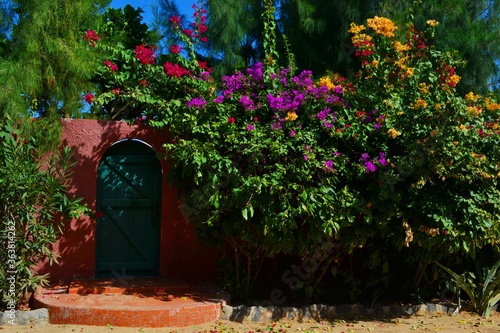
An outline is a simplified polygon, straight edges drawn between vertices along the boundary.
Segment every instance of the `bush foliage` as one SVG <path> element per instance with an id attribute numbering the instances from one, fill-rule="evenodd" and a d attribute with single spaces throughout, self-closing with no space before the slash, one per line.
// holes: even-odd
<path id="1" fill-rule="evenodd" d="M 0 212 L 2 227 L 0 233 L 1 244 L 0 251 L 0 259 L 3 264 L 0 267 L 0 288 L 2 292 L 0 303 L 15 304 L 39 286 L 47 284 L 49 275 L 39 275 L 33 271 L 37 264 L 46 260 L 57 263 L 58 254 L 53 251 L 53 245 L 62 233 L 61 228 L 66 217 L 77 217 L 87 209 L 79 204 L 80 200 L 69 196 L 66 185 L 71 165 L 71 155 L 69 149 L 64 149 L 59 153 L 48 153 L 43 150 L 38 139 L 46 130 L 41 121 L 30 124 L 36 135 L 29 135 L 27 131 L 19 130 L 20 124 L 7 121 L 0 129 Z"/>
<path id="2" fill-rule="evenodd" d="M 106 44 L 105 39 L 95 44 L 110 61 L 101 66 L 101 72 L 109 81 L 109 91 L 93 99 L 95 113 L 103 113 L 110 104 L 139 106 L 134 118 L 156 126 L 169 126 L 172 140 L 165 144 L 167 159 L 172 160 L 171 181 L 182 190 L 185 212 L 203 239 L 211 240 L 227 250 L 227 257 L 233 268 L 228 286 L 247 296 L 267 259 L 288 257 L 296 264 L 313 263 L 292 289 L 302 288 L 311 297 L 328 275 L 347 281 L 353 279 L 354 272 L 369 272 L 370 284 L 388 285 L 380 276 L 398 272 L 402 264 L 409 265 L 405 277 L 414 277 L 409 287 L 415 288 L 432 275 L 428 264 L 436 260 L 452 260 L 457 254 L 473 256 L 484 246 L 498 247 L 500 197 L 498 182 L 500 176 L 499 125 L 500 106 L 494 96 L 480 96 L 472 92 L 462 97 L 454 91 L 460 80 L 454 69 L 461 65 L 452 54 L 438 50 L 430 42 L 439 22 L 429 20 L 426 31 L 418 31 L 414 26 L 398 27 L 388 18 L 374 17 L 364 25 L 352 24 L 350 31 L 361 69 L 352 82 L 332 73 L 317 77 L 311 72 L 294 73 L 293 68 L 278 68 L 273 43 L 273 23 L 268 19 L 265 42 L 266 58 L 247 69 L 223 77 L 220 82 L 213 81 L 207 64 L 197 61 L 192 44 L 202 42 L 205 21 L 202 9 L 196 8 L 194 29 L 184 29 L 176 17 L 171 17 L 172 27 L 184 40 L 184 45 L 173 45 L 161 64 L 152 51 L 146 62 L 143 53 Z M 357 268 L 344 263 L 357 254 L 363 254 Z M 406 29 L 406 38 L 396 39 L 395 29 Z M 273 16 L 269 3 L 266 16 Z"/>

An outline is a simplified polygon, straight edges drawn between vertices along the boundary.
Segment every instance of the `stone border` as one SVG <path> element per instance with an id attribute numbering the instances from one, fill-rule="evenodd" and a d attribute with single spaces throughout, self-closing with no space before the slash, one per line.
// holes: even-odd
<path id="1" fill-rule="evenodd" d="M 447 314 L 451 315 L 456 308 L 456 305 L 450 304 L 441 304 L 429 303 L 425 304 L 402 306 L 395 305 L 389 306 L 374 305 L 371 309 L 360 304 L 333 306 L 318 304 L 303 307 L 255 306 L 247 306 L 241 305 L 237 306 L 223 305 L 221 310 L 220 319 L 242 323 L 255 322 L 268 322 L 284 320 L 296 321 L 301 322 L 307 320 L 328 320 L 338 318 L 345 316 L 366 316 L 364 317 L 383 316 L 419 315 L 430 314 Z M 49 310 L 44 308 L 28 311 L 16 311 L 14 325 L 37 325 L 49 323 Z M 0 326 L 5 325 L 9 325 L 10 316 L 10 311 L 0 312 Z"/>
<path id="2" fill-rule="evenodd" d="M 283 320 L 288 320 L 301 322 L 305 320 L 328 320 L 338 318 L 345 316 L 363 316 L 367 317 L 380 316 L 422 315 L 425 314 L 447 314 L 451 315 L 456 309 L 456 305 L 450 304 L 441 304 L 429 303 L 425 304 L 402 306 L 395 305 L 389 306 L 374 305 L 371 309 L 360 304 L 333 306 L 318 304 L 303 307 L 255 306 L 246 306 L 242 305 L 233 307 L 228 305 L 223 306 L 220 319 L 242 323 L 251 322 L 267 322 Z"/>
<path id="3" fill-rule="evenodd" d="M 12 313 L 8 310 L 0 313 L 0 326 L 5 325 L 13 326 L 20 325 L 34 325 L 47 324 L 49 321 L 49 314 L 48 309 L 44 308 L 34 310 L 26 311 L 22 311 L 16 310 L 14 318 L 14 325 L 11 325 L 10 321 L 12 321 Z"/>

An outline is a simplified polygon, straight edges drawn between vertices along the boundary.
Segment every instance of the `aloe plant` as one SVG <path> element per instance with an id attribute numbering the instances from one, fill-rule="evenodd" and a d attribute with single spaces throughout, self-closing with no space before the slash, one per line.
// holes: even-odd
<path id="1" fill-rule="evenodd" d="M 500 299 L 500 274 L 497 274 L 500 266 L 500 259 L 488 270 L 483 282 L 482 280 L 477 287 L 472 286 L 465 278 L 437 262 L 435 263 L 449 274 L 458 287 L 464 291 L 470 297 L 471 304 L 480 315 L 485 318 L 489 317 L 492 308 Z"/>

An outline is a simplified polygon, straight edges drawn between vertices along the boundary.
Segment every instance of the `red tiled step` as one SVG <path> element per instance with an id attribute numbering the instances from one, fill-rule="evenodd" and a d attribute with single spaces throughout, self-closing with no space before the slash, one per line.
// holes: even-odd
<path id="1" fill-rule="evenodd" d="M 74 284 L 73 293 L 58 294 L 59 288 L 55 293 L 49 288 L 39 290 L 34 296 L 34 308 L 47 308 L 49 312 L 49 322 L 53 324 L 71 324 L 103 326 L 107 325 L 133 327 L 178 327 L 203 324 L 217 320 L 220 315 L 221 308 L 229 299 L 229 294 L 208 283 L 186 283 L 180 279 L 178 285 L 167 281 L 137 281 L 135 285 L 124 291 L 110 281 L 97 280 L 94 288 L 91 282 L 79 282 Z M 101 293 L 78 293 L 77 291 L 89 291 L 90 289 Z M 117 290 L 117 292 L 102 292 L 106 290 Z M 155 292 L 159 290 L 165 292 Z"/>
<path id="2" fill-rule="evenodd" d="M 167 293 L 175 291 L 185 291 L 189 290 L 189 285 L 184 282 L 183 280 L 174 278 L 158 278 L 156 279 L 133 279 L 129 280 L 107 279 L 83 280 L 78 280 L 70 282 L 68 293 L 73 294 L 87 295 L 88 294 L 101 294 L 110 293 L 123 294 L 137 292 Z"/>

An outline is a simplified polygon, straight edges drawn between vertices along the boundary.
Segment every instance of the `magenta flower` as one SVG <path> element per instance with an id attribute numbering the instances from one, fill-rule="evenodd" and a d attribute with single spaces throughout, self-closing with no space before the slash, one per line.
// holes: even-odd
<path id="1" fill-rule="evenodd" d="M 322 121 L 325 120 L 329 113 L 330 113 L 331 109 L 327 107 L 325 108 L 316 115 L 316 119 L 317 118 Z"/>
<path id="2" fill-rule="evenodd" d="M 263 64 L 264 63 L 260 62 L 254 65 L 246 70 L 249 77 L 250 76 L 253 80 L 260 81 L 263 79 Z"/>
<path id="3" fill-rule="evenodd" d="M 378 163 L 383 166 L 384 166 L 384 167 L 388 165 L 388 163 L 386 159 L 385 154 L 384 152 L 380 152 L 379 154 Z"/>
<path id="4" fill-rule="evenodd" d="M 253 100 L 248 97 L 249 96 L 243 95 L 239 100 L 239 102 L 245 110 L 250 111 L 254 110 L 255 106 Z"/>
<path id="5" fill-rule="evenodd" d="M 377 168 L 371 159 L 368 153 L 363 153 L 360 159 L 360 160 L 367 173 L 372 173 L 376 171 L 377 169 Z"/>
<path id="6" fill-rule="evenodd" d="M 324 121 L 322 125 L 327 128 L 331 129 L 333 126 L 331 122 L 327 121 L 325 123 Z"/>
<path id="7" fill-rule="evenodd" d="M 282 129 L 282 123 L 280 122 L 274 122 L 271 127 L 272 130 L 278 130 Z"/>
<path id="8" fill-rule="evenodd" d="M 333 162 L 332 160 L 328 160 L 323 163 L 325 167 L 325 170 L 326 172 L 333 171 Z"/>
<path id="9" fill-rule="evenodd" d="M 186 105 L 190 108 L 203 109 L 207 102 L 204 100 L 203 96 L 201 96 L 197 98 L 192 98 L 190 101 L 186 102 Z"/>
<path id="10" fill-rule="evenodd" d="M 246 127 L 246 131 L 251 131 L 255 129 L 253 128 L 255 128 L 253 124 L 248 124 L 247 129 Z"/>
<path id="11" fill-rule="evenodd" d="M 360 160 L 363 162 L 366 162 L 370 160 L 370 157 L 368 153 L 364 153 L 364 155 L 363 153 Z"/>
<path id="12" fill-rule="evenodd" d="M 378 169 L 372 161 L 368 161 L 363 164 L 363 166 L 365 169 L 367 173 L 372 173 L 376 171 Z"/>

